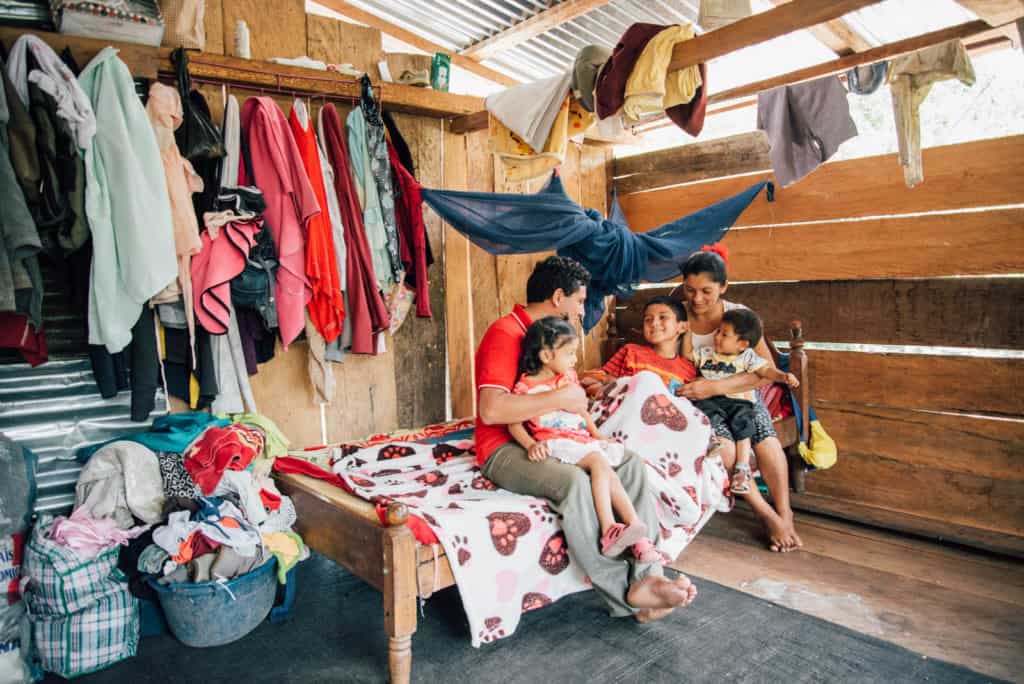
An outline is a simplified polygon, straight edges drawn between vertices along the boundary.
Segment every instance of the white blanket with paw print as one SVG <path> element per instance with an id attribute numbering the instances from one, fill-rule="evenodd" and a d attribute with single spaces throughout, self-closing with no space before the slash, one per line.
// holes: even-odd
<path id="1" fill-rule="evenodd" d="M 475 464 L 472 440 L 456 439 L 433 444 L 414 442 L 385 443 L 352 451 L 335 461 L 333 469 L 361 497 L 369 501 L 394 500 L 402 502 L 432 527 L 448 557 L 468 619 L 474 647 L 513 634 L 523 613 L 547 605 L 568 594 L 588 589 L 588 581 L 567 547 L 558 516 L 545 500 L 501 490 L 483 476 Z M 659 548 L 674 559 L 693 538 L 716 510 L 729 510 L 729 501 L 723 493 L 726 475 L 719 458 L 707 455 L 711 430 L 705 417 L 687 401 L 669 395 L 659 377 L 647 372 L 621 379 L 615 388 L 593 406 L 592 413 L 605 435 L 621 438 L 628 447 L 644 456 L 658 500 L 660 524 Z M 421 592 L 429 594 L 433 588 L 423 585 Z"/>

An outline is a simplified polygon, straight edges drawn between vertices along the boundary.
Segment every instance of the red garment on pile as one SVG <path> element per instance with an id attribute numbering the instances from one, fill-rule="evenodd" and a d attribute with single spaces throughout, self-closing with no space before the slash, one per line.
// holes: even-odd
<path id="1" fill-rule="evenodd" d="M 397 224 L 401 234 L 400 247 L 401 259 L 408 278 L 413 277 L 416 297 L 416 314 L 420 317 L 431 317 L 428 276 L 426 227 L 423 218 L 422 198 L 419 184 L 407 169 L 402 165 L 392 141 L 388 137 L 387 144 L 391 166 L 398 185 L 398 191 L 395 197 L 395 212 Z"/>
<path id="2" fill-rule="evenodd" d="M 36 331 L 25 315 L 9 312 L 0 313 L 0 348 L 11 348 L 19 351 L 26 362 L 33 367 L 40 365 L 48 360 L 48 356 L 45 335 L 42 329 Z"/>
<path id="3" fill-rule="evenodd" d="M 312 289 L 312 296 L 308 305 L 310 318 L 314 326 L 328 344 L 341 336 L 345 315 L 345 310 L 327 201 L 315 135 L 310 118 L 307 113 L 305 129 L 293 105 L 289 117 L 289 122 L 306 174 L 310 181 L 314 195 L 321 211 L 310 218 L 307 224 L 306 258 L 305 271 Z"/>
<path id="4" fill-rule="evenodd" d="M 227 334 L 231 313 L 230 281 L 244 270 L 250 251 L 256 244 L 256 237 L 263 224 L 263 219 L 257 216 L 249 220 L 240 220 L 225 224 L 217 229 L 217 237 L 212 239 L 208 228 L 201 235 L 202 246 L 199 253 L 192 257 L 190 270 L 196 317 L 203 328 L 213 335 Z"/>
<path id="5" fill-rule="evenodd" d="M 306 278 L 306 228 L 308 222 L 320 209 L 287 122 L 279 107 L 271 98 L 263 96 L 246 99 L 241 112 L 242 129 L 248 143 L 254 178 L 248 178 L 243 163 L 239 176 L 240 185 L 256 185 L 263 193 L 267 206 L 264 216 L 270 227 L 280 266 L 276 272 L 275 294 L 281 340 L 285 348 L 305 329 L 305 308 L 313 292 Z"/>
<path id="6" fill-rule="evenodd" d="M 376 354 L 376 335 L 390 326 L 388 310 L 378 289 L 361 209 L 351 176 L 346 132 L 333 104 L 328 104 L 322 109 L 324 144 L 331 164 L 335 170 L 335 187 L 340 207 L 347 252 L 347 292 L 352 334 L 351 350 L 355 353 Z"/>
<path id="7" fill-rule="evenodd" d="M 226 469 L 243 471 L 256 456 L 263 452 L 264 440 L 263 435 L 258 431 L 249 429 L 239 424 L 234 424 L 224 427 L 212 427 L 208 429 L 188 447 L 184 454 L 184 466 L 204 495 L 211 495 L 218 485 Z"/>
<path id="8" fill-rule="evenodd" d="M 658 34 L 671 26 L 643 23 L 635 23 L 623 33 L 613 51 L 612 55 L 598 74 L 595 92 L 595 107 L 597 115 L 603 119 L 615 115 L 624 106 L 626 85 L 637 61 L 649 42 Z M 703 81 L 691 102 L 668 108 L 666 114 L 675 124 L 693 136 L 697 136 L 703 128 L 707 102 L 706 65 L 701 62 L 699 69 Z"/>

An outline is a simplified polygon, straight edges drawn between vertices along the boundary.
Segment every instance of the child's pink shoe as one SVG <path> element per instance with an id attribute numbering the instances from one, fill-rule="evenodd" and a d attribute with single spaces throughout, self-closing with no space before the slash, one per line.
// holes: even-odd
<path id="1" fill-rule="evenodd" d="M 600 540 L 601 554 L 608 557 L 616 557 L 622 554 L 625 550 L 645 537 L 647 532 L 646 525 L 641 521 L 637 520 L 629 526 L 620 523 L 616 523 L 610 526 Z"/>
<path id="2" fill-rule="evenodd" d="M 644 564 L 651 563 L 663 563 L 666 557 L 660 552 L 649 538 L 644 537 L 632 545 L 632 554 L 637 561 Z"/>

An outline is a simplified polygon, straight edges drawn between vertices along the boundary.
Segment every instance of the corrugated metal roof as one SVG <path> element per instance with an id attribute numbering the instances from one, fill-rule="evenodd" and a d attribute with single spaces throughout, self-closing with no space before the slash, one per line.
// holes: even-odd
<path id="1" fill-rule="evenodd" d="M 578 50 L 589 43 L 612 47 L 629 26 L 638 22 L 666 24 L 689 22 L 697 24 L 699 0 L 612 0 L 606 4 L 483 60 L 484 65 L 526 82 L 555 75 L 570 68 Z M 351 4 L 453 51 L 461 51 L 561 3 L 554 0 L 348 0 Z M 798 32 L 726 56 L 713 62 L 714 91 L 833 59 L 836 55 L 807 31 Z M 887 0 L 846 16 L 844 20 L 870 43 L 876 45 L 975 19 L 974 15 L 952 0 L 929 0 L 927 12 L 921 12 L 921 0 Z M 762 12 L 774 7 L 770 0 L 752 0 L 754 12 Z"/>

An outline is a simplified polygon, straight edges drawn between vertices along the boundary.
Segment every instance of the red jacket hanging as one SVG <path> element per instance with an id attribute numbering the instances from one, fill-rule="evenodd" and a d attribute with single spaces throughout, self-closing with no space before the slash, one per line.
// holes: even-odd
<path id="1" fill-rule="evenodd" d="M 376 335 L 389 327 L 390 321 L 387 308 L 378 290 L 360 205 L 353 185 L 346 139 L 346 133 L 333 104 L 327 104 L 322 111 L 323 125 L 322 135 L 329 159 L 335 171 L 335 187 L 340 207 L 347 251 L 347 293 L 352 332 L 352 348 L 353 353 L 376 354 Z"/>
<path id="2" fill-rule="evenodd" d="M 399 192 L 396 193 L 395 210 L 398 227 L 402 238 L 400 242 L 401 258 L 406 274 L 406 281 L 413 280 L 416 294 L 416 314 L 420 317 L 431 317 L 427 257 L 426 253 L 427 247 L 426 230 L 423 218 L 423 204 L 419 184 L 407 169 L 402 165 L 392 141 L 388 137 L 387 142 L 390 161 Z"/>
<path id="3" fill-rule="evenodd" d="M 310 219 L 307 225 L 306 259 L 305 270 L 313 293 L 308 306 L 311 322 L 327 343 L 332 342 L 341 335 L 345 311 L 333 237 L 329 218 L 327 201 L 315 136 L 309 114 L 300 100 L 291 109 L 289 122 L 301 159 L 321 212 Z M 305 127 L 300 119 L 305 118 Z"/>

